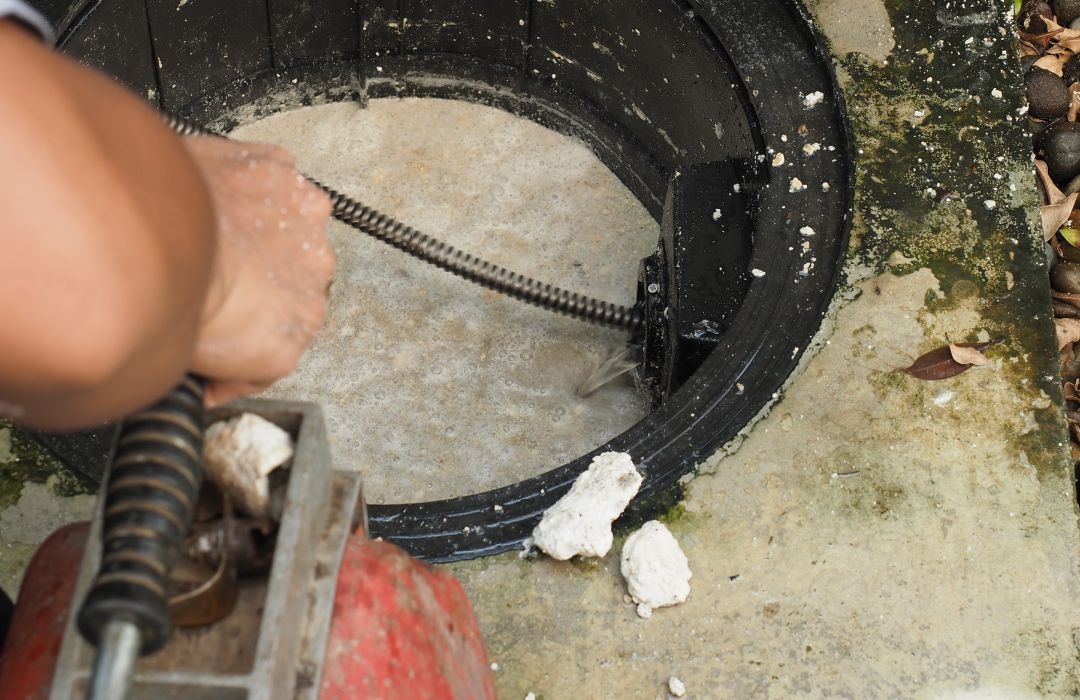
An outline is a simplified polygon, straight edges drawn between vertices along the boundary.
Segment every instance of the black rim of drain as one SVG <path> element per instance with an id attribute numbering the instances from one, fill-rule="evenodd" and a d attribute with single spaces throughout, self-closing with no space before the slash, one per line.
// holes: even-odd
<path id="1" fill-rule="evenodd" d="M 735 319 L 715 351 L 677 392 L 635 426 L 589 453 L 537 477 L 471 496 L 423 503 L 369 506 L 370 533 L 392 540 L 417 556 L 436 562 L 472 558 L 519 547 L 543 512 L 561 497 L 597 452 L 628 451 L 646 476 L 629 518 L 653 516 L 685 475 L 732 438 L 777 395 L 818 328 L 835 289 L 849 228 L 854 176 L 853 155 L 844 106 L 825 47 L 804 8 L 794 0 L 742 3 L 634 2 L 605 10 L 605 4 L 475 1 L 463 17 L 455 4 L 369 0 L 325 0 L 314 8 L 274 11 L 272 3 L 192 2 L 189 17 L 168 0 L 126 3 L 115 0 L 39 0 L 38 4 L 60 31 L 62 50 L 109 72 L 165 109 L 210 122 L 247 103 L 274 112 L 267 94 L 297 84 L 296 106 L 318 100 L 392 96 L 452 97 L 494 105 L 583 139 L 657 217 L 668 175 L 678 163 L 728 158 L 745 160 L 759 190 L 751 265 L 767 273 L 754 279 Z M 39 438 L 75 470 L 87 474 L 86 461 L 109 443 L 99 432 L 78 442 L 44 435 Z M 800 148 L 811 141 L 821 147 L 816 155 L 803 157 Z M 774 152 L 785 153 L 785 165 L 771 167 Z M 821 92 L 820 104 L 808 107 L 803 98 Z M 700 134 L 717 124 L 715 144 Z M 585 54 L 605 71 L 586 68 Z M 811 237 L 798 233 L 805 224 L 815 229 Z M 807 188 L 793 193 L 792 177 Z M 652 123 L 664 116 L 669 132 Z M 662 95 L 669 79 L 680 86 Z"/>

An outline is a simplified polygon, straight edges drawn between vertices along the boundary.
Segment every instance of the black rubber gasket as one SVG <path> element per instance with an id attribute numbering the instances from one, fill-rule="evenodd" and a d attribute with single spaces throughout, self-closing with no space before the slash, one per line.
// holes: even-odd
<path id="1" fill-rule="evenodd" d="M 655 215 L 659 214 L 668 173 L 679 161 L 693 162 L 692 145 L 705 150 L 703 114 L 723 124 L 725 156 L 757 159 L 762 179 L 752 264 L 766 274 L 755 279 L 725 339 L 687 383 L 648 417 L 596 450 L 540 476 L 487 492 L 437 502 L 369 506 L 371 533 L 392 540 L 416 555 L 436 562 L 483 556 L 520 546 L 544 511 L 560 498 L 599 451 L 628 451 L 646 477 L 633 508 L 637 518 L 655 514 L 683 477 L 735 435 L 777 395 L 819 327 L 836 286 L 850 225 L 854 178 L 853 151 L 843 103 L 826 49 L 803 7 L 794 0 L 764 0 L 753 3 L 630 2 L 597 21 L 598 3 L 479 2 L 449 36 L 438 21 L 414 40 L 400 30 L 406 12 L 453 14 L 458 3 L 324 0 L 315 11 L 371 20 L 341 26 L 365 28 L 358 38 L 324 20 L 308 32 L 283 33 L 277 30 L 311 18 L 274 15 L 271 4 L 200 0 L 177 27 L 175 0 L 147 0 L 144 7 L 118 2 L 43 2 L 46 14 L 59 24 L 62 49 L 110 72 L 166 108 L 203 121 L 228 118 L 230 108 L 257 102 L 287 80 L 311 85 L 315 100 L 407 94 L 452 97 L 493 104 L 584 139 Z M 694 117 L 681 123 L 683 147 L 669 151 L 651 123 L 628 120 L 611 108 L 627 88 L 647 87 L 637 95 L 662 112 L 666 101 L 648 67 L 684 50 L 668 37 L 675 30 L 697 44 L 672 80 L 683 79 L 706 96 L 690 105 Z M 628 36 L 632 30 L 656 38 L 627 54 L 638 67 L 592 87 L 579 60 L 557 61 L 550 46 L 579 48 Z M 55 452 L 81 456 L 72 469 L 100 478 L 101 462 L 54 436 L 43 439 Z M 822 150 L 803 158 L 801 133 L 809 133 Z M 787 155 L 784 167 L 771 167 L 771 150 Z M 821 92 L 820 103 L 807 108 L 804 97 Z M 716 84 L 730 81 L 727 95 L 716 96 Z M 189 54 L 190 60 L 170 73 L 168 66 Z M 792 192 L 792 177 L 805 184 L 805 190 Z M 272 37 L 266 47 L 247 34 Z M 557 23 L 544 13 L 567 12 Z M 519 25 L 528 44 L 513 39 Z M 236 30 L 219 30 L 224 16 Z M 807 224 L 815 230 L 811 237 L 798 233 Z M 98 433 L 95 445 L 108 444 Z M 215 62 L 215 52 L 230 58 Z"/>

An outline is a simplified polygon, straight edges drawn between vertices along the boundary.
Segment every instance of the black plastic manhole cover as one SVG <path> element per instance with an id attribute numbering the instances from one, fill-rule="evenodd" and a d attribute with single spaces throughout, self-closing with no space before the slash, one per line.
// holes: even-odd
<path id="1" fill-rule="evenodd" d="M 546 473 L 501 489 L 443 501 L 370 507 L 371 531 L 424 558 L 441 561 L 495 553 L 520 545 L 544 510 L 562 495 L 598 451 L 629 451 L 646 477 L 637 500 L 639 511 L 655 510 L 681 477 L 730 439 L 778 393 L 817 329 L 833 294 L 850 222 L 854 168 L 843 103 L 831 70 L 829 57 L 802 5 L 786 0 L 733 3 L 560 0 L 487 0 L 465 3 L 442 0 L 315 0 L 308 3 L 267 3 L 260 0 L 182 0 L 41 2 L 37 3 L 59 29 L 61 50 L 113 75 L 163 109 L 200 121 L 217 124 L 242 105 L 262 115 L 281 103 L 267 97 L 291 89 L 299 103 L 392 96 L 449 97 L 497 106 L 584 140 L 659 221 L 671 230 L 714 208 L 713 198 L 735 191 L 738 220 L 723 238 L 693 243 L 722 251 L 729 266 L 712 284 L 696 255 L 667 251 L 687 270 L 681 316 L 665 336 L 648 340 L 643 375 L 657 405 L 646 418 L 594 451 Z M 109 442 L 106 432 L 72 437 L 39 436 L 71 468 L 98 480 Z M 643 266 L 642 296 L 663 276 L 664 259 Z M 694 303 L 707 290 L 724 301 L 715 305 Z"/>

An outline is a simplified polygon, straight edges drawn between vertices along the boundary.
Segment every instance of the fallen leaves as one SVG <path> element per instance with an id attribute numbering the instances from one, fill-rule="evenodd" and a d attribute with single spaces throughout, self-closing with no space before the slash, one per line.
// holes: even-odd
<path id="1" fill-rule="evenodd" d="M 985 341 L 983 342 L 956 344 L 950 343 L 923 354 L 908 367 L 901 370 L 918 379 L 928 381 L 935 381 L 951 378 L 967 370 L 973 366 L 984 366 L 990 363 L 982 353 L 996 341 Z"/>
<path id="2" fill-rule="evenodd" d="M 982 354 L 982 352 L 971 345 L 958 345 L 950 343 L 948 346 L 951 357 L 956 362 L 963 365 L 980 366 L 985 366 L 990 364 L 989 360 Z"/>
<path id="3" fill-rule="evenodd" d="M 1046 163 L 1041 160 L 1035 159 L 1035 166 L 1043 194 L 1046 203 L 1040 207 L 1040 212 L 1044 237 L 1046 241 L 1050 241 L 1062 226 L 1071 221 L 1073 208 L 1076 204 L 1078 193 L 1066 194 L 1059 189 L 1050 177 Z"/>
<path id="4" fill-rule="evenodd" d="M 1055 326 L 1059 351 L 1072 343 L 1080 341 L 1080 320 L 1069 318 L 1055 318 Z"/>

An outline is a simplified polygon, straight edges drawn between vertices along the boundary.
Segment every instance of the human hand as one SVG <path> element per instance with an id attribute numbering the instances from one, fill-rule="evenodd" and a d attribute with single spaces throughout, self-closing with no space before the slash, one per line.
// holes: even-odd
<path id="1" fill-rule="evenodd" d="M 214 206 L 218 232 L 217 263 L 197 337 L 192 370 L 209 380 L 206 395 L 210 407 L 263 389 L 292 372 L 323 323 L 327 312 L 327 293 L 333 274 L 334 256 L 324 229 L 332 209 L 328 197 L 296 171 L 292 154 L 277 146 L 229 141 L 214 137 L 189 137 L 184 142 L 206 181 Z"/>

